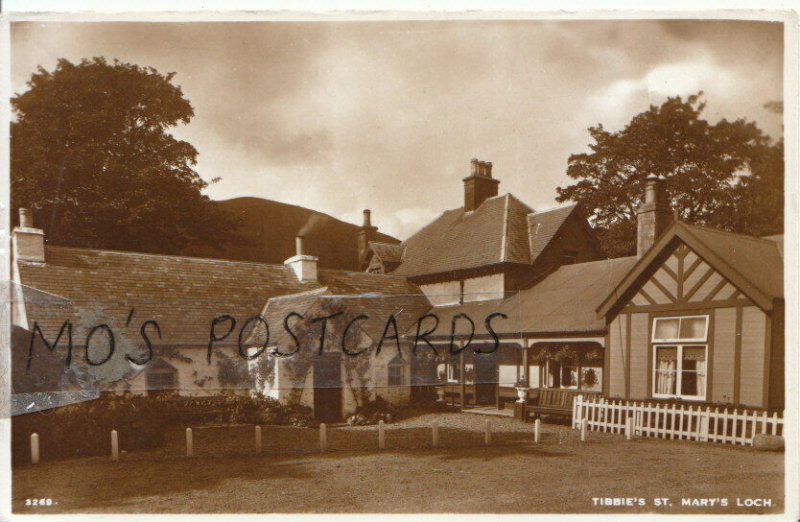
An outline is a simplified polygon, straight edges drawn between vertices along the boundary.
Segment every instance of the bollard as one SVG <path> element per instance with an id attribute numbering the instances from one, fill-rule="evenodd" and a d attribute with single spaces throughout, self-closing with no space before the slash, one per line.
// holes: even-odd
<path id="1" fill-rule="evenodd" d="M 111 447 L 112 461 L 117 462 L 119 459 L 118 434 L 116 430 L 111 430 Z"/>
<path id="2" fill-rule="evenodd" d="M 327 428 L 325 423 L 320 423 L 319 427 L 320 431 L 320 451 L 326 451 L 327 447 Z"/>
<path id="3" fill-rule="evenodd" d="M 380 420 L 378 423 L 378 441 L 379 449 L 383 450 L 386 446 L 385 441 L 385 432 L 384 421 Z"/>
<path id="4" fill-rule="evenodd" d="M 255 448 L 256 454 L 260 454 L 262 451 L 262 432 L 261 427 L 257 425 L 256 427 L 255 425 Z"/>
<path id="5" fill-rule="evenodd" d="M 629 441 L 632 440 L 633 436 L 633 418 L 629 416 L 626 420 L 625 429 L 625 439 Z"/>
<path id="6" fill-rule="evenodd" d="M 40 455 L 39 438 L 38 434 L 34 433 L 31 436 L 31 460 L 32 464 L 38 464 L 40 459 Z"/>
<path id="7" fill-rule="evenodd" d="M 582 423 L 581 421 L 580 438 L 581 442 L 585 442 L 586 440 L 586 434 L 588 423 L 587 419 L 583 419 Z"/>
<path id="8" fill-rule="evenodd" d="M 192 429 L 187 427 L 186 432 L 186 457 L 193 457 L 193 444 Z"/>
<path id="9" fill-rule="evenodd" d="M 487 446 L 491 444 L 491 428 L 489 420 L 485 420 L 485 445 L 488 445 Z"/>
<path id="10" fill-rule="evenodd" d="M 536 419 L 534 423 L 534 440 L 537 445 L 540 441 L 540 423 L 541 425 L 540 419 Z"/>
<path id="11" fill-rule="evenodd" d="M 432 446 L 435 448 L 439 447 L 439 429 L 438 422 L 434 420 L 432 424 Z"/>

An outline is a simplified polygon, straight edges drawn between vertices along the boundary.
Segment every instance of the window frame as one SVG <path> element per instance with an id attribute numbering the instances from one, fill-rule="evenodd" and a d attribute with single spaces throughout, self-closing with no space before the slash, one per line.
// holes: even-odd
<path id="1" fill-rule="evenodd" d="M 652 322 L 651 341 L 653 344 L 657 343 L 661 344 L 700 343 L 707 343 L 710 318 L 709 314 L 701 314 L 699 315 L 677 316 L 672 316 L 654 317 Z M 656 338 L 656 330 L 658 321 L 667 320 L 678 320 L 678 334 L 680 337 L 680 330 L 681 326 L 680 321 L 684 319 L 701 319 L 699 318 L 705 319 L 705 323 L 704 334 L 702 338 Z"/>
<path id="2" fill-rule="evenodd" d="M 653 398 L 668 399 L 675 399 L 701 402 L 705 401 L 708 394 L 708 380 L 709 370 L 708 349 L 708 337 L 710 325 L 710 314 L 694 314 L 696 315 L 667 316 L 653 317 L 650 341 L 652 358 L 652 365 L 651 370 L 652 380 L 651 393 Z M 698 395 L 686 395 L 681 392 L 682 386 L 684 355 L 684 348 L 703 348 L 705 367 L 702 373 L 703 379 L 702 393 Z M 675 394 L 657 393 L 658 377 L 658 361 L 657 352 L 659 348 L 668 348 L 673 346 L 676 350 L 675 387 Z M 680 338 L 681 320 L 686 319 L 700 319 L 705 319 L 705 326 L 702 338 Z M 661 320 L 678 320 L 678 338 L 656 338 L 657 323 Z M 702 372 L 694 371 L 699 374 Z"/>
<path id="3" fill-rule="evenodd" d="M 147 393 L 153 391 L 153 392 L 168 391 L 177 389 L 177 372 L 164 369 L 158 369 L 154 370 L 148 371 L 145 374 L 145 385 Z M 158 387 L 151 387 L 150 378 L 163 379 L 164 376 L 169 376 L 171 379 L 171 387 L 166 387 L 162 386 Z"/>
<path id="4" fill-rule="evenodd" d="M 403 363 L 391 361 L 387 366 L 387 387 L 394 388 L 401 387 L 405 385 L 405 366 Z M 399 383 L 392 383 L 392 374 L 393 370 L 398 372 L 399 379 Z"/>

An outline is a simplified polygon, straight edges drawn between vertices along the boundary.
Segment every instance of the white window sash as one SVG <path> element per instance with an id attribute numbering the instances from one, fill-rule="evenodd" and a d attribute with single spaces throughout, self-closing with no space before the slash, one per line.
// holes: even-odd
<path id="1" fill-rule="evenodd" d="M 702 382 L 702 395 L 683 395 L 681 392 L 682 388 L 683 364 L 683 354 L 684 344 L 669 343 L 665 345 L 660 343 L 652 346 L 653 353 L 652 382 L 652 394 L 653 398 L 677 399 L 693 401 L 705 401 L 707 396 L 708 352 L 708 348 L 707 344 L 700 344 L 692 342 L 688 342 L 686 347 L 691 348 L 704 348 L 703 371 L 687 370 L 686 371 L 696 373 L 698 377 L 698 382 Z M 657 392 L 658 386 L 658 363 L 656 354 L 659 347 L 673 347 L 677 348 L 677 352 L 675 372 L 675 394 L 666 394 Z"/>
<path id="2" fill-rule="evenodd" d="M 709 315 L 693 315 L 689 316 L 673 316 L 657 317 L 653 319 L 651 338 L 654 343 L 704 343 L 707 341 L 709 324 Z M 684 319 L 705 319 L 704 333 L 702 337 L 696 338 L 680 338 L 680 330 L 681 326 L 680 322 Z M 657 323 L 662 320 L 678 320 L 678 338 L 657 338 L 656 333 Z"/>

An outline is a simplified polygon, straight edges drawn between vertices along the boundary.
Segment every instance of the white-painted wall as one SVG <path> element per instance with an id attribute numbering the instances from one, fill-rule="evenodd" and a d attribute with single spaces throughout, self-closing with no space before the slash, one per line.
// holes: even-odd
<path id="1" fill-rule="evenodd" d="M 503 274 L 495 274 L 493 275 L 464 279 L 463 296 L 464 302 L 470 302 L 492 300 L 504 298 L 504 278 Z"/>

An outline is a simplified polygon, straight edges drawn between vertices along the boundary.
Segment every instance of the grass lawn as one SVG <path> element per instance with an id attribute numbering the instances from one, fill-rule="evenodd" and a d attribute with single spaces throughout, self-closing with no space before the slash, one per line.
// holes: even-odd
<path id="1" fill-rule="evenodd" d="M 236 512 L 259 513 L 334 512 L 571 513 L 755 513 L 783 511 L 783 454 L 758 452 L 748 447 L 651 439 L 624 441 L 621 435 L 588 432 L 588 441 L 582 444 L 577 433 L 566 426 L 543 424 L 541 444 L 533 444 L 533 426 L 512 419 L 492 417 L 492 447 L 483 446 L 483 424 L 487 417 L 462 413 L 424 414 L 386 426 L 387 450 L 378 451 L 376 426 L 328 428 L 329 452 L 318 453 L 318 430 L 263 426 L 263 454 L 254 455 L 253 426 L 194 429 L 195 458 L 184 458 L 183 432 L 170 433 L 166 447 L 157 451 L 123 454 L 119 463 L 100 457 L 52 461 L 16 468 L 12 476 L 13 508 L 16 513 L 96 512 L 101 513 L 171 513 Z M 594 505 L 592 497 L 645 498 L 646 506 L 620 507 Z M 681 507 L 681 499 L 726 498 L 728 507 Z M 772 498 L 772 508 L 736 507 L 737 499 Z M 439 422 L 442 448 L 431 449 L 430 424 L 435 419 Z M 26 498 L 52 498 L 51 507 L 25 507 Z M 672 506 L 654 507 L 654 498 L 669 498 Z M 125 449 L 124 433 L 120 434 L 120 446 Z"/>

